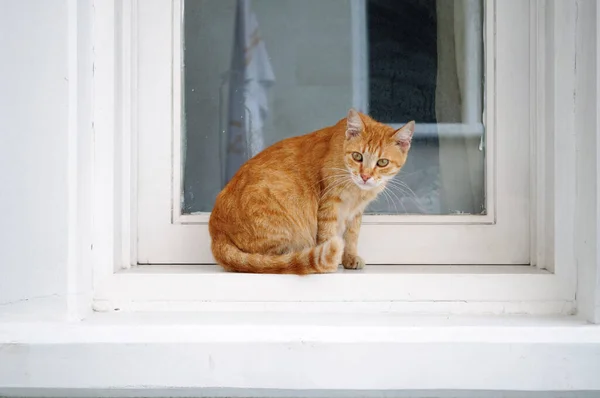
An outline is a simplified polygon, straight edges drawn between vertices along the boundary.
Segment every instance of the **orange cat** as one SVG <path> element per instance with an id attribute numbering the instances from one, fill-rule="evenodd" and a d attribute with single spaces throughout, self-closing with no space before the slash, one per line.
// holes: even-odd
<path id="1" fill-rule="evenodd" d="M 230 272 L 305 274 L 335 272 L 340 263 L 347 269 L 361 269 L 366 264 L 356 251 L 363 210 L 385 187 L 387 182 L 397 174 L 405 163 L 414 130 L 414 121 L 396 130 L 351 109 L 347 117 L 334 125 L 306 135 L 286 139 L 271 146 L 245 163 L 217 197 L 209 222 L 213 254 L 218 263 Z"/>

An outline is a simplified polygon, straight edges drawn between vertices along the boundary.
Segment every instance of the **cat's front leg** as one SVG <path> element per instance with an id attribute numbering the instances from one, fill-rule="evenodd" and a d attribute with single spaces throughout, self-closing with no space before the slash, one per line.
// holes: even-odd
<path id="1" fill-rule="evenodd" d="M 346 230 L 344 234 L 344 241 L 345 245 L 342 260 L 342 264 L 345 269 L 361 269 L 365 267 L 365 262 L 357 253 L 357 244 L 362 218 L 362 214 L 360 213 L 346 223 Z"/>
<path id="2" fill-rule="evenodd" d="M 317 239 L 317 244 L 321 244 L 335 237 L 339 237 L 340 235 L 338 219 L 338 209 L 335 202 L 330 201 L 322 203 L 319 207 L 317 217 L 318 226 Z"/>

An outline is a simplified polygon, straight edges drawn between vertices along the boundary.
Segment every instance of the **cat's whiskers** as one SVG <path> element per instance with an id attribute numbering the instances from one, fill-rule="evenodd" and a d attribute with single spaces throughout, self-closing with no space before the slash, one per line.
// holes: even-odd
<path id="1" fill-rule="evenodd" d="M 334 188 L 339 186 L 343 183 L 347 183 L 352 181 L 349 177 L 347 178 L 341 178 L 338 180 L 334 180 L 325 190 L 321 195 L 319 199 L 319 202 L 325 198 L 327 194 L 331 192 Z M 342 186 L 345 187 L 345 185 Z"/>
<path id="2" fill-rule="evenodd" d="M 404 214 L 409 214 L 403 202 L 393 190 L 385 190 L 390 196 L 390 198 L 392 194 L 395 199 L 394 203 L 398 202 L 402 206 L 404 210 Z"/>
<path id="3" fill-rule="evenodd" d="M 414 193 L 412 189 L 411 189 L 407 183 L 398 178 L 399 179 L 393 180 L 393 182 L 403 186 L 409 190 Z"/>
<path id="4" fill-rule="evenodd" d="M 393 183 L 390 182 L 386 187 L 392 189 L 390 188 L 395 188 L 400 190 L 401 193 L 405 194 L 409 194 L 410 192 L 403 186 Z"/>
<path id="5" fill-rule="evenodd" d="M 347 179 L 343 178 L 345 179 L 336 180 L 329 185 L 321 195 L 319 201 L 320 199 L 320 201 L 326 197 L 328 193 L 329 193 L 335 188 L 349 181 L 349 179 Z"/>
<path id="6" fill-rule="evenodd" d="M 389 181 L 391 182 L 391 186 L 396 187 L 402 190 L 402 192 L 411 193 L 414 198 L 418 199 L 418 197 L 412 189 L 404 182 L 400 180 L 392 180 L 394 181 Z"/>
<path id="7" fill-rule="evenodd" d="M 340 174 L 330 175 L 323 178 L 315 183 L 314 185 L 317 185 L 322 182 L 329 179 L 337 177 L 343 177 L 348 175 L 348 173 L 344 173 L 346 174 Z"/>
<path id="8" fill-rule="evenodd" d="M 334 167 L 332 168 L 326 168 L 323 170 L 328 170 L 341 171 L 347 173 L 351 172 L 347 169 L 340 168 Z"/>
<path id="9" fill-rule="evenodd" d="M 392 203 L 395 209 L 397 215 L 399 213 L 398 209 L 394 200 L 388 192 L 387 193 L 385 189 L 382 192 L 387 201 L 391 208 Z M 406 213 L 406 210 L 405 211 Z"/>
<path id="10" fill-rule="evenodd" d="M 390 192 L 392 193 L 397 197 L 396 193 L 391 189 L 393 188 L 397 189 L 408 198 L 413 201 L 418 208 L 421 212 L 426 213 L 427 211 L 422 205 L 418 197 L 415 193 L 407 184 L 402 181 L 398 180 L 388 180 L 389 185 L 385 186 L 390 188 Z M 402 205 L 403 205 L 402 201 L 398 198 Z"/>

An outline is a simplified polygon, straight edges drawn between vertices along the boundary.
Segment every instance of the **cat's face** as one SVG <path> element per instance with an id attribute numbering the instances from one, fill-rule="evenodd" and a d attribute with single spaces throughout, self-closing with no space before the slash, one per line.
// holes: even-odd
<path id="1" fill-rule="evenodd" d="M 414 122 L 409 122 L 401 128 L 396 130 L 388 126 L 377 122 L 364 115 L 360 114 L 354 110 L 350 110 L 347 119 L 347 125 L 346 138 L 344 146 L 344 162 L 351 175 L 352 182 L 362 190 L 369 190 L 379 187 L 398 173 L 406 161 L 414 129 Z"/>

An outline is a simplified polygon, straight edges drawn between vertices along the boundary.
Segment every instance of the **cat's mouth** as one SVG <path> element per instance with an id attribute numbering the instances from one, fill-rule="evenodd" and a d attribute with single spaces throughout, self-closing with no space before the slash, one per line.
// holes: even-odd
<path id="1" fill-rule="evenodd" d="M 370 190 L 377 187 L 380 184 L 372 178 L 372 177 L 365 181 L 361 180 L 363 179 L 352 174 L 352 180 L 356 186 L 357 186 L 362 190 Z"/>

